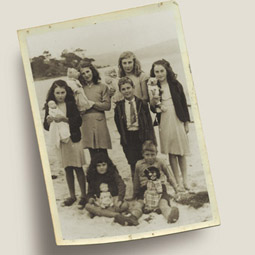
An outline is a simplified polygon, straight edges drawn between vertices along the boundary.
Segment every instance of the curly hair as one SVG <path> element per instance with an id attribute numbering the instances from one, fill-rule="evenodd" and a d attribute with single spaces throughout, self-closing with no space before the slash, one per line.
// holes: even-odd
<path id="1" fill-rule="evenodd" d="M 126 76 L 125 72 L 122 65 L 122 61 L 123 59 L 132 58 L 132 59 L 134 62 L 133 74 L 138 77 L 142 72 L 141 67 L 140 61 L 137 58 L 133 52 L 129 51 L 124 51 L 120 56 L 118 61 L 119 73 L 119 77 L 123 77 Z"/>
<path id="2" fill-rule="evenodd" d="M 79 64 L 78 68 L 80 72 L 80 75 L 78 79 L 83 86 L 87 85 L 87 83 L 82 74 L 81 73 L 81 68 L 89 68 L 91 70 L 93 78 L 92 79 L 92 80 L 94 84 L 98 84 L 101 79 L 100 75 L 98 71 L 94 65 L 89 61 L 81 61 Z"/>
<path id="3" fill-rule="evenodd" d="M 75 100 L 74 95 L 72 90 L 67 84 L 64 80 L 57 80 L 53 82 L 48 92 L 46 97 L 46 101 L 43 109 L 47 109 L 48 107 L 48 102 L 52 100 L 56 103 L 57 103 L 56 100 L 54 93 L 54 92 L 57 87 L 63 88 L 67 91 L 66 92 L 65 102 L 69 102 L 70 101 L 75 102 Z"/>
<path id="4" fill-rule="evenodd" d="M 155 77 L 154 69 L 156 65 L 160 65 L 164 67 L 165 68 L 167 73 L 167 78 L 166 76 L 168 84 L 172 84 L 176 82 L 177 75 L 173 72 L 172 67 L 171 67 L 169 62 L 164 59 L 156 61 L 152 64 L 152 67 L 150 71 L 150 75 L 151 77 Z"/>
<path id="5" fill-rule="evenodd" d="M 91 162 L 88 168 L 87 175 L 88 179 L 91 180 L 96 178 L 99 174 L 97 171 L 97 164 L 100 163 L 107 163 L 107 170 L 106 175 L 110 176 L 114 174 L 117 170 L 116 166 L 114 165 L 112 161 L 107 154 L 103 152 L 98 152 L 100 153 L 95 154 L 91 161 Z"/>

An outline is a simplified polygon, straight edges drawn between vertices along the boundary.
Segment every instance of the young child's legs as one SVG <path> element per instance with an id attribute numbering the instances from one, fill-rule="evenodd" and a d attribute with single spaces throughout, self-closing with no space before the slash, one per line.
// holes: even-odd
<path id="1" fill-rule="evenodd" d="M 170 165 L 173 171 L 173 173 L 177 182 L 177 183 L 179 187 L 179 191 L 184 191 L 182 180 L 182 178 L 180 178 L 179 171 L 179 165 L 178 156 L 173 154 L 169 154 L 169 159 Z"/>
<path id="2" fill-rule="evenodd" d="M 131 202 L 129 208 L 129 213 L 125 215 L 122 214 L 116 215 L 114 221 L 117 222 L 122 225 L 127 226 L 125 225 L 131 226 L 135 226 L 139 225 L 138 220 L 142 215 L 143 213 L 142 209 L 143 211 L 144 204 L 143 200 L 139 200 Z"/>
<path id="3" fill-rule="evenodd" d="M 162 197 L 159 202 L 159 207 L 160 209 L 162 214 L 167 221 L 169 223 L 173 223 L 177 221 L 179 217 L 179 211 L 177 207 L 171 207 L 170 204 L 169 199 L 164 197 Z"/>
<path id="4" fill-rule="evenodd" d="M 131 169 L 131 173 L 132 179 L 132 181 L 134 176 L 135 170 L 135 166 L 137 161 L 143 158 L 142 155 L 142 143 L 140 142 L 139 135 L 139 131 L 129 131 L 128 130 L 126 139 L 127 137 L 128 144 L 122 147 L 124 152 Z"/>
<path id="5" fill-rule="evenodd" d="M 107 209 L 103 209 L 100 207 L 96 205 L 92 204 L 88 204 L 90 203 L 86 204 L 85 209 L 90 213 L 96 216 L 112 217 L 116 217 L 114 216 L 119 215 L 119 213 L 114 211 L 115 210 Z"/>
<path id="6" fill-rule="evenodd" d="M 178 156 L 178 160 L 182 176 L 183 180 L 183 184 L 185 189 L 189 190 L 187 178 L 187 166 L 186 157 L 184 156 Z"/>
<path id="7" fill-rule="evenodd" d="M 86 184 L 85 175 L 82 167 L 74 167 L 76 174 L 79 185 L 81 192 L 81 197 L 84 198 L 86 197 Z"/>
<path id="8" fill-rule="evenodd" d="M 73 167 L 66 167 L 65 170 L 66 175 L 66 179 L 70 195 L 70 198 L 68 198 L 64 201 L 64 205 L 67 206 L 69 206 L 73 204 L 76 200 L 75 192 L 74 179 Z"/>
<path id="9" fill-rule="evenodd" d="M 80 209 L 84 209 L 86 202 L 86 181 L 84 172 L 82 167 L 76 167 L 74 168 L 76 173 L 76 174 L 79 185 L 81 192 L 81 199 L 80 199 L 78 208 Z"/>

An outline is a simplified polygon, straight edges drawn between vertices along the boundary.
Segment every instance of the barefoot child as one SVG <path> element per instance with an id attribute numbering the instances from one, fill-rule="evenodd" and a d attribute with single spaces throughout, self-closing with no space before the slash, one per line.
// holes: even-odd
<path id="1" fill-rule="evenodd" d="M 114 217 L 127 210 L 128 206 L 127 202 L 124 201 L 124 198 L 126 190 L 126 186 L 118 172 L 116 167 L 108 156 L 108 155 L 103 152 L 98 152 L 92 159 L 90 165 L 88 169 L 87 177 L 88 185 L 88 202 L 85 207 L 88 212 L 93 216 L 97 216 Z M 103 191 L 101 190 L 103 186 Z"/>
<path id="2" fill-rule="evenodd" d="M 75 170 L 79 184 L 81 192 L 81 198 L 79 202 L 79 209 L 83 209 L 85 205 L 85 177 L 82 166 L 85 164 L 85 160 L 81 143 L 81 135 L 80 128 L 82 121 L 74 99 L 72 91 L 65 81 L 61 80 L 57 80 L 53 82 L 46 99 L 45 107 L 45 111 L 44 128 L 48 131 L 53 123 L 53 121 L 57 123 L 66 123 L 69 125 L 70 137 L 69 141 L 65 143 L 61 141 L 60 144 L 60 149 L 62 157 L 62 163 L 65 170 L 67 182 L 70 194 L 70 197 L 63 202 L 63 206 L 70 206 L 76 201 L 74 181 L 74 175 L 73 171 Z M 55 102 L 63 115 L 58 114 L 54 117 L 49 114 L 49 109 L 48 102 L 52 100 Z"/>
<path id="3" fill-rule="evenodd" d="M 133 81 L 128 77 L 123 77 L 118 81 L 119 91 L 123 94 L 124 99 L 120 101 L 116 104 L 114 117 L 117 128 L 120 135 L 120 142 L 123 148 L 124 153 L 131 168 L 132 180 L 134 175 L 135 169 L 135 165 L 138 160 L 142 159 L 142 145 L 144 141 L 149 139 L 155 141 L 156 141 L 153 127 L 151 117 L 147 103 L 143 101 L 134 95 L 135 89 Z"/>
<path id="4" fill-rule="evenodd" d="M 134 202 L 133 206 L 130 210 L 131 215 L 127 217 L 123 215 L 117 216 L 115 220 L 116 221 L 123 225 L 136 225 L 132 223 L 138 224 L 138 219 L 142 216 L 144 208 L 148 208 L 144 202 L 146 202 L 145 197 L 145 193 L 147 189 L 148 178 L 146 176 L 146 169 L 153 167 L 158 169 L 160 173 L 160 177 L 161 183 L 163 187 L 163 191 L 161 196 L 159 200 L 159 204 L 158 206 L 161 212 L 168 223 L 174 223 L 178 220 L 179 216 L 179 211 L 177 207 L 170 207 L 170 195 L 167 194 L 166 190 L 166 186 L 168 183 L 171 184 L 175 192 L 177 192 L 177 185 L 173 174 L 171 170 L 167 166 L 164 161 L 156 157 L 157 153 L 157 149 L 155 145 L 152 141 L 145 141 L 142 148 L 143 159 L 138 161 L 136 165 L 134 180 L 134 193 L 133 198 L 137 200 Z"/>

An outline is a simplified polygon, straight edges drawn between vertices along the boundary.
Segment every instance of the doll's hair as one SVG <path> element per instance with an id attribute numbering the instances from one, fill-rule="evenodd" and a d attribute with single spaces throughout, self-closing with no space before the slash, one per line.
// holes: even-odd
<path id="1" fill-rule="evenodd" d="M 82 68 L 89 68 L 92 72 L 92 76 L 93 76 L 92 80 L 94 84 L 98 84 L 100 80 L 101 80 L 100 75 L 98 71 L 94 65 L 89 61 L 82 61 L 79 63 L 79 67 L 80 75 L 78 79 L 83 86 L 85 86 L 87 83 L 82 74 L 81 69 Z"/>
<path id="2" fill-rule="evenodd" d="M 147 140 L 143 143 L 142 148 L 142 153 L 144 153 L 146 151 L 154 152 L 157 153 L 157 147 L 155 143 L 151 140 Z"/>
<path id="3" fill-rule="evenodd" d="M 149 167 L 144 170 L 144 173 L 146 177 L 150 180 L 151 179 L 151 175 L 152 173 L 156 173 L 156 176 L 158 180 L 160 177 L 160 172 L 158 168 L 151 166 L 153 167 Z"/>
<path id="4" fill-rule="evenodd" d="M 72 89 L 70 88 L 64 80 L 57 80 L 53 82 L 47 94 L 46 101 L 44 107 L 44 109 L 48 109 L 48 102 L 52 100 L 53 101 L 57 104 L 56 99 L 54 95 L 54 92 L 57 87 L 64 88 L 66 91 L 66 95 L 65 102 L 69 102 L 70 101 L 75 102 L 75 100 Z"/>
<path id="5" fill-rule="evenodd" d="M 168 84 L 172 84 L 176 82 L 177 75 L 173 72 L 172 67 L 171 67 L 169 62 L 164 59 L 156 61 L 152 64 L 152 67 L 150 71 L 150 75 L 151 77 L 155 77 L 154 69 L 156 65 L 160 65 L 164 67 L 165 68 L 167 73 L 167 78 L 166 76 Z"/>
<path id="6" fill-rule="evenodd" d="M 141 67 L 140 61 L 138 60 L 133 52 L 129 51 L 124 51 L 120 56 L 118 61 L 119 73 L 119 77 L 123 77 L 126 76 L 125 72 L 122 65 L 122 61 L 123 59 L 132 58 L 133 62 L 134 60 L 133 74 L 138 77 L 142 72 Z"/>
<path id="7" fill-rule="evenodd" d="M 106 153 L 102 152 L 99 152 L 95 154 L 91 160 L 91 162 L 88 168 L 87 175 L 88 175 L 88 179 L 94 179 L 98 175 L 97 170 L 97 164 L 102 163 L 107 163 L 107 173 L 106 173 L 108 176 L 113 175 L 116 170 L 117 172 L 117 169 L 115 165 L 114 165 L 112 161 Z"/>
<path id="8" fill-rule="evenodd" d="M 121 86 L 124 84 L 128 83 L 129 84 L 134 88 L 134 84 L 132 80 L 128 77 L 123 77 L 119 79 L 118 84 L 119 90 L 121 90 Z"/>

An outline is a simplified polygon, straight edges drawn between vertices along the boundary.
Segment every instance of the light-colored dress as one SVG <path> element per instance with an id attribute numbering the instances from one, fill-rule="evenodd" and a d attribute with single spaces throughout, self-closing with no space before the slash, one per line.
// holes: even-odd
<path id="1" fill-rule="evenodd" d="M 169 87 L 167 83 L 162 85 L 161 89 L 163 90 L 162 97 L 162 106 L 166 106 L 166 111 L 161 113 L 161 116 L 159 128 L 160 143 L 161 147 L 161 153 L 166 154 L 180 155 L 181 156 L 188 155 L 190 152 L 189 147 L 189 143 L 187 135 L 184 127 L 184 123 L 179 120 L 176 114 Z"/>
<path id="2" fill-rule="evenodd" d="M 60 147 L 62 162 L 62 167 L 64 168 L 69 166 L 76 167 L 81 167 L 86 163 L 81 141 L 74 143 L 71 139 L 66 143 L 60 142 Z M 60 110 L 63 112 L 63 113 L 65 117 L 67 113 L 66 104 L 63 104 Z"/>
<path id="3" fill-rule="evenodd" d="M 70 139 L 68 143 L 66 143 L 60 142 L 61 153 L 62 161 L 62 167 L 72 166 L 75 167 L 82 167 L 86 163 L 82 145 L 81 141 L 74 143 Z"/>

